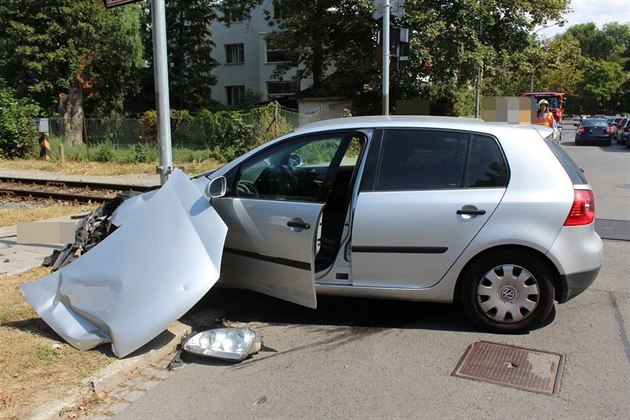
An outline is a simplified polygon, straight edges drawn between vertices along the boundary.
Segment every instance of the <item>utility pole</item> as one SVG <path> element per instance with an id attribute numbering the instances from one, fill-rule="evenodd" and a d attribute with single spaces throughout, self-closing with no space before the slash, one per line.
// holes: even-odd
<path id="1" fill-rule="evenodd" d="M 153 37 L 153 51 L 155 80 L 156 102 L 158 118 L 159 165 L 156 169 L 160 176 L 160 181 L 162 185 L 167 181 L 169 176 L 172 172 L 172 154 L 169 93 L 168 78 L 168 62 L 166 36 L 165 0 L 151 0 L 151 6 Z"/>
<path id="2" fill-rule="evenodd" d="M 172 172 L 172 150 L 171 137 L 170 114 L 169 88 L 168 81 L 168 63 L 166 35 L 165 0 L 151 0 L 152 34 L 153 40 L 154 80 L 155 86 L 158 123 L 159 164 L 156 168 L 156 172 L 160 175 L 160 181 L 162 185 L 165 184 L 169 176 Z M 116 7 L 131 3 L 137 2 L 140 0 L 104 0 L 106 8 Z"/>
<path id="3" fill-rule="evenodd" d="M 389 115 L 389 78 L 390 56 L 390 0 L 384 0 L 383 9 L 383 40 L 382 44 L 383 48 L 382 71 L 382 113 L 385 117 Z"/>

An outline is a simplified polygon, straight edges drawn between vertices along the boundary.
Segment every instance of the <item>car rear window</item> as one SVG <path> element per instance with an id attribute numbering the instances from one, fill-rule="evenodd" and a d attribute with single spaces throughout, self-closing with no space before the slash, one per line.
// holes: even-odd
<path id="1" fill-rule="evenodd" d="M 588 120 L 588 119 L 584 121 L 583 125 L 586 126 L 603 127 L 607 127 L 608 125 L 607 121 L 606 120 L 596 119 Z"/>
<path id="2" fill-rule="evenodd" d="M 550 137 L 546 137 L 545 142 L 554 154 L 561 164 L 574 185 L 583 185 L 589 183 L 584 175 L 582 170 L 571 158 L 561 146 Z"/>

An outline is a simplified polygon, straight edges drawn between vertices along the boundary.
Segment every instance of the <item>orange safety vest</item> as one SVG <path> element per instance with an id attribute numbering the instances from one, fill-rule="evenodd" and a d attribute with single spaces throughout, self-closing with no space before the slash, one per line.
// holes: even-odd
<path id="1" fill-rule="evenodd" d="M 553 127 L 553 115 L 551 112 L 547 112 L 541 116 L 541 112 L 537 112 L 537 122 L 535 122 L 539 125 L 544 125 L 549 127 Z"/>

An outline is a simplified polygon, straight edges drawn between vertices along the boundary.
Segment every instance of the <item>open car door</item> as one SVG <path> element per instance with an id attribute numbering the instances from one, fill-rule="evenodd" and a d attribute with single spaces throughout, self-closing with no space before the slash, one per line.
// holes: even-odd
<path id="1" fill-rule="evenodd" d="M 312 308 L 317 307 L 314 283 L 315 259 L 320 232 L 321 216 L 330 187 L 352 137 L 353 131 L 341 131 L 295 137 L 268 148 L 246 161 L 227 177 L 232 190 L 226 196 L 213 201 L 213 206 L 229 227 L 224 250 L 220 281 L 228 285 L 252 290 Z"/>

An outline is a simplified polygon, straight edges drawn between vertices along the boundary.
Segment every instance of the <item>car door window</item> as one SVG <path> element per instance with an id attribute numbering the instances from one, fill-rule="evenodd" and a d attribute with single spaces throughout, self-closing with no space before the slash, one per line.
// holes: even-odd
<path id="1" fill-rule="evenodd" d="M 413 190 L 459 188 L 462 182 L 465 165 L 466 150 L 469 137 L 468 133 L 457 133 L 426 130 L 411 130 L 401 129 L 386 131 L 383 140 L 382 150 L 376 177 L 375 190 Z"/>
<path id="2" fill-rule="evenodd" d="M 464 187 L 473 188 L 502 187 L 506 185 L 507 177 L 507 167 L 501 151 L 496 142 L 493 138 L 487 136 L 473 135 L 471 141 L 470 151 L 468 165 Z"/>
<path id="3" fill-rule="evenodd" d="M 315 201 L 323 197 L 320 193 L 325 180 L 334 158 L 338 151 L 347 133 L 337 132 L 304 137 L 298 140 L 291 140 L 274 148 L 269 152 L 256 156 L 243 164 L 236 180 L 236 195 L 240 197 L 287 200 L 298 200 Z"/>
<path id="4" fill-rule="evenodd" d="M 468 133 L 431 130 L 400 129 L 386 131 L 383 139 L 374 188 L 375 191 L 452 189 L 459 188 L 481 188 L 506 186 L 507 178 L 507 166 L 496 140 L 491 137 Z"/>

